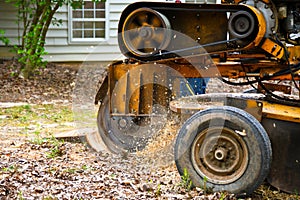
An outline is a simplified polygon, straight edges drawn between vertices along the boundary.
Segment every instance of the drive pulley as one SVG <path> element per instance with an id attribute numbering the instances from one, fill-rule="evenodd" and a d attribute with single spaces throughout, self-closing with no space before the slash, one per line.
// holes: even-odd
<path id="1" fill-rule="evenodd" d="M 152 55 L 157 54 L 161 50 L 167 48 L 168 44 L 169 44 L 171 35 L 169 30 L 171 27 L 168 19 L 162 14 L 152 9 L 148 8 L 139 8 L 130 14 L 126 19 L 123 25 L 121 40 L 126 47 L 128 51 L 127 53 L 135 57 L 143 58 L 147 58 Z"/>
<path id="2" fill-rule="evenodd" d="M 244 11 L 239 11 L 235 13 L 229 18 L 228 27 L 230 33 L 233 37 L 241 39 L 244 39 L 252 35 L 255 30 L 254 28 L 255 26 L 255 20 L 253 16 L 249 13 Z"/>

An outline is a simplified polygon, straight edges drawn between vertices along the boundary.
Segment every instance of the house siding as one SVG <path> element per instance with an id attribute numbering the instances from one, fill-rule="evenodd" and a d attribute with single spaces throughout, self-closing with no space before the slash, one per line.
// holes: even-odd
<path id="1" fill-rule="evenodd" d="M 5 30 L 5 36 L 8 37 L 12 44 L 19 44 L 18 36 L 20 32 L 19 29 L 17 22 L 16 24 L 17 18 L 16 14 L 17 12 L 17 11 L 15 7 L 11 4 L 5 3 L 4 1 L 0 1 L 0 14 L 1 12 L 0 19 L 0 29 L 1 29 Z M 1 43 L 0 41 L 0 45 L 4 45 Z"/>
<path id="2" fill-rule="evenodd" d="M 68 6 L 62 6 L 55 15 L 56 19 L 61 19 L 63 23 L 59 26 L 51 25 L 47 34 L 46 40 L 45 49 L 48 54 L 44 56 L 45 60 L 53 62 L 100 61 L 110 61 L 122 58 L 118 45 L 117 38 L 118 21 L 122 12 L 127 5 L 137 1 L 131 0 L 107 0 L 107 19 L 106 23 L 108 23 L 106 27 L 108 29 L 106 33 L 107 35 L 106 40 L 98 42 L 70 42 L 69 33 L 69 13 Z M 21 42 L 20 37 L 22 33 L 21 24 L 18 24 L 16 15 L 17 11 L 13 5 L 0 1 L 0 29 L 5 30 L 5 36 L 9 38 L 11 45 L 20 45 Z M 0 42 L 0 57 L 11 56 L 6 47 Z M 151 0 L 154 1 L 165 1 L 163 0 Z"/>
<path id="3" fill-rule="evenodd" d="M 69 17 L 68 12 L 68 7 L 66 6 L 60 9 L 56 16 L 56 18 L 63 20 L 63 26 L 55 27 L 56 26 L 51 26 L 47 36 L 46 44 L 45 49 L 49 54 L 43 57 L 49 61 L 57 62 L 64 61 L 62 62 L 75 61 L 110 61 L 115 60 L 120 58 L 121 56 L 117 41 L 117 32 L 118 20 L 120 16 L 122 11 L 130 2 L 126 1 L 114 0 L 107 0 L 107 19 L 106 23 L 108 23 L 106 27 L 108 29 L 106 32 L 107 36 L 105 40 L 97 42 L 71 42 L 69 36 L 69 26 L 68 22 Z"/>

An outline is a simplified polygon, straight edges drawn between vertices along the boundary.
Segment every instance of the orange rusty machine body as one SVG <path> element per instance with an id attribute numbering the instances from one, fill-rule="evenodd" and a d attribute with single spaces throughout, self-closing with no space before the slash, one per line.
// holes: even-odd
<path id="1" fill-rule="evenodd" d="M 300 2 L 296 0 L 222 0 L 221 4 L 207 4 L 140 2 L 130 4 L 123 12 L 119 22 L 118 39 L 120 50 L 127 59 L 115 62 L 109 66 L 107 75 L 96 96 L 96 103 L 101 102 L 98 115 L 98 138 L 87 138 L 96 149 L 100 138 L 112 152 L 128 151 L 132 152 L 144 148 L 151 136 L 165 124 L 164 120 L 172 112 L 178 113 L 185 119 L 178 133 L 174 148 L 175 160 L 180 175 L 186 168 L 194 185 L 200 187 L 204 184 L 216 191 L 227 191 L 240 194 L 250 194 L 265 180 L 277 188 L 289 192 L 300 192 L 300 114 L 299 86 L 300 70 Z M 241 93 L 209 93 L 182 97 L 182 90 L 192 91 L 194 86 L 185 81 L 191 78 L 218 78 L 230 85 L 253 85 L 251 93 L 241 91 Z"/>

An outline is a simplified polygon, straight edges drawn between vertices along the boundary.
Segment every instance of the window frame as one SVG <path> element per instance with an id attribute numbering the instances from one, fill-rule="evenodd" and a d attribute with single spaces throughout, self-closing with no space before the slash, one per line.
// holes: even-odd
<path id="1" fill-rule="evenodd" d="M 77 18 L 73 18 L 73 10 L 72 6 L 68 5 L 68 40 L 69 44 L 88 44 L 103 43 L 107 43 L 107 42 L 109 39 L 109 0 L 106 0 L 105 5 L 105 18 L 101 18 L 98 20 L 92 20 L 81 18 L 75 19 Z M 78 21 L 82 22 L 86 21 L 87 22 L 96 22 L 94 21 L 101 22 L 105 22 L 104 30 L 105 36 L 106 37 L 100 38 L 74 38 L 73 35 L 73 23 L 74 21 Z M 94 11 L 95 11 L 95 9 L 91 9 Z M 86 0 L 88 1 L 90 0 Z"/>

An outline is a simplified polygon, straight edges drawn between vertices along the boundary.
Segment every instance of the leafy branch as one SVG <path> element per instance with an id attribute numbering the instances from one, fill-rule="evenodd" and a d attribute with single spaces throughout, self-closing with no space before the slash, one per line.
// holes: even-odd
<path id="1" fill-rule="evenodd" d="M 7 3 L 13 3 L 16 8 L 17 8 L 18 12 L 17 18 L 23 29 L 23 32 L 21 38 L 21 46 L 15 46 L 17 53 L 19 57 L 18 61 L 22 64 L 22 72 L 24 77 L 28 78 L 33 75 L 35 70 L 46 65 L 46 61 L 43 60 L 42 56 L 47 54 L 44 47 L 45 46 L 46 38 L 47 33 L 51 24 L 56 25 L 61 25 L 63 21 L 53 17 L 59 8 L 65 5 L 70 5 L 74 8 L 78 8 L 82 6 L 85 0 L 6 0 Z M 94 2 L 100 2 L 100 0 L 91 0 Z M 0 34 L 0 39 L 2 42 L 1 35 L 1 31 Z"/>
<path id="2" fill-rule="evenodd" d="M 5 38 L 5 31 L 1 29 L 0 30 L 0 41 L 6 45 L 6 46 L 9 45 L 10 41 L 6 36 Z"/>

